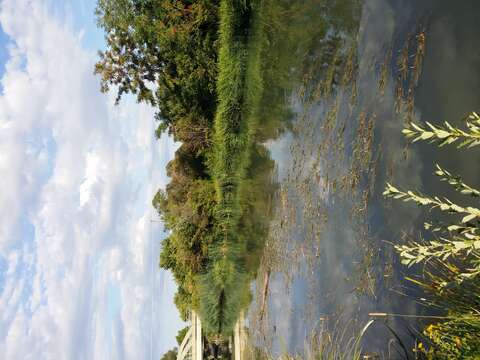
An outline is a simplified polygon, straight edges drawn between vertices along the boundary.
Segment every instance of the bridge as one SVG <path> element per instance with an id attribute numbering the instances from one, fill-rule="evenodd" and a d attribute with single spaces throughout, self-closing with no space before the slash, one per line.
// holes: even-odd
<path id="1" fill-rule="evenodd" d="M 204 345 L 202 333 L 201 320 L 193 310 L 190 315 L 190 326 L 178 350 L 177 356 L 177 360 L 203 360 Z M 240 317 L 236 324 L 233 337 L 230 342 L 230 346 L 233 356 L 233 360 L 240 360 L 243 358 L 243 354 L 246 344 L 245 321 L 243 311 Z"/>

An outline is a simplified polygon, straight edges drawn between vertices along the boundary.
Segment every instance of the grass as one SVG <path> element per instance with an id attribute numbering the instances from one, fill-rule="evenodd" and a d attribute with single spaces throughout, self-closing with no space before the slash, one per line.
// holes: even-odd
<path id="1" fill-rule="evenodd" d="M 250 159 L 257 122 L 258 105 L 262 94 L 262 83 L 260 59 L 261 43 L 263 38 L 261 21 L 262 11 L 262 0 L 245 1 L 231 0 L 222 0 L 220 7 L 220 27 L 219 76 L 217 84 L 218 104 L 214 127 L 214 137 L 212 173 L 216 189 L 217 203 L 215 214 L 217 229 L 217 240 L 210 252 L 210 262 L 207 272 L 200 277 L 200 315 L 206 333 L 228 337 L 233 331 L 235 324 L 242 309 L 249 301 L 249 281 L 245 267 L 246 243 L 242 237 L 239 223 L 242 215 L 241 190 L 250 163 Z"/>
<path id="2" fill-rule="evenodd" d="M 266 353 L 251 345 L 245 356 L 246 359 L 283 360 L 354 360 L 367 359 L 369 355 L 362 351 L 361 342 L 364 335 L 373 324 L 376 321 L 372 319 L 361 329 L 354 335 L 352 330 L 357 326 L 351 321 L 341 325 L 339 321 L 335 324 L 334 328 L 330 328 L 327 321 L 321 323 L 319 329 L 310 335 L 304 346 L 304 350 L 302 355 L 294 355 L 286 353 L 277 357 Z"/>

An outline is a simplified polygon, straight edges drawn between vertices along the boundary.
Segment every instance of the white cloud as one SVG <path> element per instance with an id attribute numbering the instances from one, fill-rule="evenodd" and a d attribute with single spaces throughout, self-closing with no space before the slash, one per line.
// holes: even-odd
<path id="1" fill-rule="evenodd" d="M 150 200 L 158 186 L 164 186 L 167 180 L 162 169 L 174 150 L 174 144 L 166 137 L 157 143 L 153 137 L 153 110 L 128 98 L 118 107 L 114 107 L 112 97 L 99 94 L 98 80 L 91 74 L 96 56 L 81 47 L 81 38 L 63 20 L 51 14 L 50 7 L 41 1 L 3 0 L 0 10 L 0 24 L 11 39 L 8 62 L 2 80 L 3 93 L 0 97 L 0 173 L 2 178 L 0 230 L 0 256 L 7 264 L 6 271 L 0 274 L 4 281 L 0 296 L 0 352 L 8 359 L 150 359 L 150 341 L 153 333 L 153 357 L 157 359 L 167 344 L 165 333 L 179 325 L 170 300 L 159 300 L 166 276 L 156 268 L 161 228 L 150 222 L 151 214 Z M 173 289 L 170 278 L 168 288 L 170 296 Z M 160 315 L 159 304 L 165 307 Z"/>

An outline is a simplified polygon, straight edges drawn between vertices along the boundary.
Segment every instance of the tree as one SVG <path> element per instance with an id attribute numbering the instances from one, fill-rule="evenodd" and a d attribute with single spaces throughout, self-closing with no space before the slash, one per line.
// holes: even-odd
<path id="1" fill-rule="evenodd" d="M 99 53 L 100 59 L 95 68 L 95 73 L 101 75 L 101 90 L 106 93 L 113 85 L 117 90 L 117 103 L 125 93 L 135 94 L 139 102 L 145 102 L 158 107 L 157 119 L 160 123 L 157 132 L 157 136 L 167 129 L 180 141 L 188 140 L 191 145 L 202 143 L 208 139 L 208 130 L 213 120 L 216 105 L 217 47 L 218 19 L 218 0 L 99 0 L 96 12 L 99 27 L 104 28 L 107 50 Z"/>
<path id="2" fill-rule="evenodd" d="M 186 335 L 189 329 L 189 326 L 186 327 L 180 330 L 179 331 L 176 337 L 177 342 L 179 346 L 180 346 Z"/>
<path id="3" fill-rule="evenodd" d="M 163 355 L 160 360 L 176 360 L 177 356 L 177 348 L 174 348 Z"/>

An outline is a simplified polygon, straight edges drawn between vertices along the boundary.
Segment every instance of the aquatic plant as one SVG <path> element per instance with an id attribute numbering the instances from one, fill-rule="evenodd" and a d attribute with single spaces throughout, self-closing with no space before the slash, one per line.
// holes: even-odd
<path id="1" fill-rule="evenodd" d="M 367 359 L 370 355 L 362 351 L 361 344 L 362 339 L 366 332 L 376 320 L 370 320 L 355 336 L 350 333 L 353 322 L 349 322 L 339 327 L 339 321 L 333 329 L 328 325 L 326 321 L 321 324 L 318 332 L 312 334 L 310 340 L 306 341 L 304 348 L 304 354 L 300 355 L 296 355 L 284 354 L 278 357 L 274 357 L 263 353 L 260 357 L 256 352 L 255 359 L 275 360 L 354 360 Z"/>

